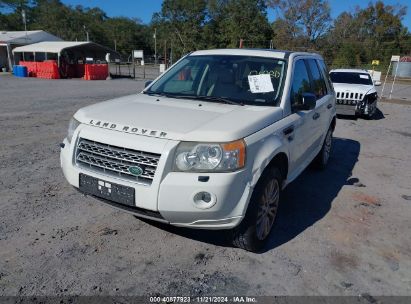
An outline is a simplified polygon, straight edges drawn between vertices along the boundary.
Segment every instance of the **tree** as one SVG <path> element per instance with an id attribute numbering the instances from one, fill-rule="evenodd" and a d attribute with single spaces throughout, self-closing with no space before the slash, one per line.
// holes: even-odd
<path id="1" fill-rule="evenodd" d="M 259 0 L 229 0 L 220 3 L 221 16 L 225 18 L 220 18 L 217 27 L 218 31 L 216 34 L 218 37 L 219 45 L 223 47 L 238 47 L 240 39 L 243 39 L 246 47 L 263 47 L 268 48 L 272 32 L 267 19 L 266 6 L 265 1 Z"/>
<path id="2" fill-rule="evenodd" d="M 157 14 L 153 17 L 152 26 L 159 29 L 159 35 L 169 41 L 169 44 L 173 43 L 173 48 L 175 53 L 180 56 L 183 54 L 193 50 L 199 49 L 204 47 L 202 44 L 203 41 L 202 36 L 203 28 L 206 17 L 206 0 L 164 0 L 162 4 L 161 14 Z"/>
<path id="3" fill-rule="evenodd" d="M 105 21 L 104 25 L 106 29 L 105 33 L 106 35 L 106 39 L 108 40 L 107 45 L 114 49 L 116 47 L 117 51 L 123 54 L 130 54 L 132 50 L 139 49 L 144 50 L 146 54 L 151 53 L 153 48 L 150 40 L 151 36 L 148 27 L 141 24 L 141 21 L 135 19 L 131 19 L 123 17 L 117 17 L 115 18 L 111 18 Z"/>
<path id="4" fill-rule="evenodd" d="M 328 35 L 329 49 L 333 48 L 334 50 L 332 57 L 334 57 L 333 63 L 337 64 L 340 62 L 346 63 L 352 66 L 360 66 L 368 63 L 369 65 L 373 59 L 378 59 L 387 65 L 392 54 L 400 54 L 409 50 L 410 46 L 409 41 L 410 36 L 407 30 L 402 24 L 402 19 L 406 13 L 406 7 L 395 5 L 397 6 L 386 5 L 378 0 L 375 4 L 371 3 L 364 9 L 357 7 L 353 13 L 344 12 L 334 20 L 333 26 Z M 356 60 L 347 60 L 350 56 Z"/>
<path id="5" fill-rule="evenodd" d="M 284 33 L 288 33 L 290 39 L 297 39 L 300 41 L 306 41 L 305 47 L 311 46 L 316 44 L 317 40 L 326 34 L 330 26 L 331 19 L 330 12 L 330 7 L 328 1 L 324 0 L 272 0 L 268 2 L 269 6 L 276 9 L 279 13 L 279 18 L 280 22 L 277 22 L 276 26 L 280 28 Z"/>

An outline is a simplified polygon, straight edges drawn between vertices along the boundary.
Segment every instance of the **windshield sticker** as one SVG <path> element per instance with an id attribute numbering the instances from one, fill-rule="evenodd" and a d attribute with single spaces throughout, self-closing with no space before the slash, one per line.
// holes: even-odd
<path id="1" fill-rule="evenodd" d="M 274 92 L 274 89 L 272 84 L 270 75 L 268 74 L 262 74 L 260 75 L 249 75 L 248 78 L 250 89 L 252 93 L 261 93 Z"/>
<path id="2" fill-rule="evenodd" d="M 360 75 L 362 74 L 358 75 L 361 77 L 359 78 L 365 79 L 369 79 L 369 76 L 367 75 Z"/>

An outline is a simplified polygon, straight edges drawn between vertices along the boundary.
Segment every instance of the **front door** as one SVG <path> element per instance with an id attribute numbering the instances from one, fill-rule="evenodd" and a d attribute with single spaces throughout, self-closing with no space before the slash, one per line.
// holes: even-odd
<path id="1" fill-rule="evenodd" d="M 315 116 L 316 110 L 299 110 L 297 106 L 302 102 L 302 97 L 303 93 L 312 93 L 311 82 L 308 69 L 304 59 L 299 59 L 294 63 L 293 76 L 290 94 L 290 98 L 292 114 L 291 116 L 295 118 L 295 123 L 298 128 L 298 134 L 296 134 L 295 142 L 290 147 L 290 172 L 299 171 L 299 169 L 305 162 L 307 156 L 307 150 L 309 150 L 316 138 L 316 125 L 319 121 Z"/>

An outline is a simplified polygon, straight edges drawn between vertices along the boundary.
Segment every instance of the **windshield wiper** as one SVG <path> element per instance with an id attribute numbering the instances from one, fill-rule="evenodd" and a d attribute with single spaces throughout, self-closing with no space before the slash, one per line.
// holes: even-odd
<path id="1" fill-rule="evenodd" d="M 174 94 L 170 94 L 162 92 L 158 93 L 159 92 L 142 92 L 145 94 L 152 96 L 163 96 L 169 98 L 195 99 L 213 102 L 219 102 L 234 105 L 238 105 L 243 106 L 245 105 L 241 102 L 237 102 L 227 97 L 210 96 L 198 95 L 192 95 Z"/>
<path id="2" fill-rule="evenodd" d="M 171 98 L 175 98 L 194 99 L 207 101 L 214 102 L 219 102 L 234 105 L 238 105 L 242 106 L 245 104 L 238 102 L 234 101 L 231 99 L 227 97 L 208 96 L 198 95 L 186 95 L 168 94 L 164 94 L 164 96 Z"/>
<path id="3" fill-rule="evenodd" d="M 151 96 L 164 96 L 168 97 L 167 95 L 163 93 L 151 92 L 144 91 L 143 94 L 145 94 Z"/>
<path id="4" fill-rule="evenodd" d="M 198 99 L 207 100 L 205 101 L 221 102 L 234 105 L 239 105 L 243 106 L 245 105 L 241 102 L 238 102 L 234 101 L 231 99 L 227 97 L 223 97 L 209 96 L 197 96 Z"/>

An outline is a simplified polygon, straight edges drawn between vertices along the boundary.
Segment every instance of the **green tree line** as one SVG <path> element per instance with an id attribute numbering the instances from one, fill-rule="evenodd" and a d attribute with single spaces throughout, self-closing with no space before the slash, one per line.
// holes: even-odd
<path id="1" fill-rule="evenodd" d="M 404 5 L 386 5 L 383 1 L 370 2 L 367 7 L 344 12 L 335 18 L 331 18 L 329 1 L 325 0 L 164 0 L 160 11 L 154 14 L 150 24 L 144 24 L 139 20 L 136 11 L 136 18 L 117 17 L 111 18 L 99 8 L 89 8 L 81 6 L 68 6 L 57 0 L 0 0 L 0 30 L 23 30 L 22 9 L 26 12 L 27 29 L 42 29 L 67 40 L 85 40 L 87 31 L 91 40 L 115 49 L 127 57 L 133 49 L 144 49 L 146 54 L 154 54 L 155 40 L 158 54 L 170 56 L 175 60 L 184 54 L 197 49 L 218 48 L 235 48 L 240 46 L 252 48 L 271 48 L 291 50 L 313 51 L 321 53 L 329 64 L 335 67 L 369 67 L 374 58 L 387 65 L 392 54 L 410 55 L 411 45 L 411 35 L 402 22 L 408 10 Z M 267 16 L 267 9 L 273 9 L 276 15 L 275 20 L 270 23 Z"/>

